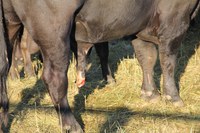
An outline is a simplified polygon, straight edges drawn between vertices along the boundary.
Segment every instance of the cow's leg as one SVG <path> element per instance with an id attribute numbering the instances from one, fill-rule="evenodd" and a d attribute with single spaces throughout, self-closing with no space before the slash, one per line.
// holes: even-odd
<path id="1" fill-rule="evenodd" d="M 159 40 L 160 44 L 159 45 L 159 52 L 160 62 L 162 70 L 163 76 L 163 89 L 164 97 L 168 100 L 172 102 L 175 106 L 183 106 L 183 102 L 179 95 L 179 91 L 176 85 L 175 80 L 175 70 L 177 54 L 179 48 L 183 39 L 184 35 L 185 35 L 190 23 L 192 8 L 192 4 L 190 8 L 188 8 L 187 4 L 181 4 L 177 1 L 173 1 L 176 6 L 172 6 L 169 4 L 167 4 L 167 1 L 160 1 L 158 5 L 158 14 L 159 19 L 157 19 L 159 22 L 159 27 L 154 29 L 158 29 L 153 33 L 157 33 Z M 182 12 L 177 11 L 177 6 Z M 170 10 L 170 12 L 166 13 L 167 10 Z"/>
<path id="2" fill-rule="evenodd" d="M 141 93 L 141 97 L 146 100 L 151 102 L 155 102 L 156 101 L 160 98 L 160 94 L 159 94 L 156 86 L 154 80 L 153 76 L 154 72 L 153 70 L 157 59 L 157 50 L 154 44 L 152 43 L 143 41 L 139 39 L 136 39 L 132 41 L 132 44 L 134 48 L 136 54 L 136 58 L 137 58 L 142 68 L 143 74 L 143 80 Z"/>
<path id="3" fill-rule="evenodd" d="M 68 79 L 67 74 L 69 63 L 69 52 L 70 48 L 69 44 L 70 44 L 69 34 L 65 34 L 71 32 L 62 31 L 65 30 L 70 31 L 71 25 L 71 23 L 69 19 L 70 23 L 66 23 L 69 25 L 61 25 L 65 28 L 61 30 L 54 29 L 52 25 L 51 28 L 47 27 L 43 27 L 43 29 L 40 29 L 39 32 L 42 31 L 48 39 L 43 40 L 43 38 L 40 38 L 40 33 L 36 33 L 37 35 L 37 42 L 40 47 L 43 57 L 43 65 L 44 67 L 42 77 L 43 80 L 46 85 L 53 103 L 60 119 L 60 123 L 64 129 L 65 129 L 70 132 L 76 133 L 80 133 L 83 132 L 80 125 L 79 124 L 76 120 L 70 108 L 67 97 L 68 83 Z M 71 19 L 72 21 L 72 16 Z M 53 32 L 56 31 L 58 32 Z"/>
<path id="4" fill-rule="evenodd" d="M 98 56 L 100 59 L 101 66 L 103 78 L 104 78 L 106 82 L 111 83 L 115 82 L 114 81 L 113 76 L 112 78 L 112 74 L 110 68 L 108 64 L 108 60 L 109 52 L 108 42 L 103 42 L 105 43 L 99 43 L 94 45 L 95 47 L 96 52 Z"/>
<path id="5" fill-rule="evenodd" d="M 53 34 L 53 32 L 48 30 L 56 30 L 54 29 L 49 29 L 48 27 L 44 27 L 44 29 L 40 29 L 40 31 L 44 30 L 45 33 L 47 38 L 51 38 L 51 40 L 46 39 L 45 41 L 43 40 L 38 40 L 38 45 L 40 46 L 43 57 L 43 65 L 44 67 L 42 77 L 43 80 L 46 85 L 53 103 L 60 119 L 60 123 L 64 129 L 68 130 L 67 131 L 79 133 L 83 132 L 80 126 L 73 115 L 68 102 L 67 95 L 68 83 L 67 70 L 68 72 L 69 59 L 70 41 L 68 36 L 67 35 L 65 39 L 62 39 L 63 34 L 62 36 L 61 34 L 61 38 L 58 33 Z M 70 26 L 66 29 L 70 31 Z"/>
<path id="6" fill-rule="evenodd" d="M 162 34 L 164 34 L 160 39 L 161 43 L 159 46 L 159 52 L 160 62 L 162 70 L 163 76 L 163 92 L 164 98 L 170 101 L 176 106 L 182 106 L 184 105 L 182 100 L 179 95 L 179 91 L 176 85 L 175 80 L 175 76 L 174 78 L 175 73 L 176 61 L 178 50 L 181 44 L 181 42 L 185 34 L 188 27 L 188 21 L 181 23 L 180 21 L 179 26 L 174 27 L 175 30 L 180 32 L 168 31 L 167 33 L 167 31 Z M 177 23 L 179 22 L 178 20 Z M 169 34 L 170 33 L 172 34 Z"/>
<path id="7" fill-rule="evenodd" d="M 31 58 L 31 54 L 28 47 L 30 47 L 27 45 L 32 45 L 28 43 L 28 34 L 26 30 L 24 30 L 24 31 L 21 42 L 21 50 L 24 62 L 24 72 L 26 77 L 33 76 L 35 76 L 35 72 L 32 64 Z"/>
<path id="8" fill-rule="evenodd" d="M 21 42 L 17 39 L 13 46 L 12 55 L 13 55 L 12 58 L 12 64 L 10 68 L 9 74 L 12 80 L 17 79 L 21 78 L 20 77 L 18 69 L 18 60 L 19 60 L 16 56 L 16 55 L 18 51 L 16 50 L 20 50 L 18 48 L 20 43 Z"/>
<path id="9" fill-rule="evenodd" d="M 64 43 L 59 36 L 60 39 L 57 39 L 56 35 L 51 36 L 55 36 L 55 38 L 51 38 L 51 40 L 55 40 L 56 41 L 47 42 L 49 41 L 45 42 L 43 41 L 42 45 L 38 43 L 41 47 L 41 51 L 43 54 L 43 63 L 44 67 L 42 77 L 43 80 L 46 85 L 50 95 L 57 112 L 60 119 L 60 123 L 64 129 L 69 130 L 67 131 L 79 133 L 83 132 L 80 126 L 73 115 L 69 105 L 67 97 L 68 81 L 67 73 L 68 69 L 69 61 L 69 46 L 65 44 L 70 44 L 69 39 L 68 37 L 65 41 Z"/>
<path id="10" fill-rule="evenodd" d="M 64 130 L 75 133 L 81 133 L 83 132 L 80 125 L 79 124 L 76 120 L 70 108 L 67 97 L 68 83 L 68 79 L 67 75 L 69 63 L 70 37 L 69 37 L 73 19 L 73 14 L 74 10 L 70 10 L 66 13 L 63 13 L 63 15 L 67 15 L 69 16 L 65 16 L 57 17 L 57 14 L 53 15 L 48 19 L 52 20 L 48 22 L 45 17 L 41 16 L 43 17 L 38 16 L 41 21 L 35 21 L 37 26 L 38 27 L 34 27 L 34 25 L 28 23 L 28 27 L 26 28 L 34 40 L 38 45 L 40 48 L 43 58 L 43 69 L 42 78 L 47 87 L 50 96 L 60 119 L 60 123 Z M 69 3 L 65 4 L 64 8 L 69 9 L 66 6 L 71 2 L 69 1 L 64 1 Z M 56 19 L 57 23 L 52 23 L 50 22 L 55 21 Z M 46 25 L 42 25 L 44 21 L 45 22 L 46 20 Z"/>
<path id="11" fill-rule="evenodd" d="M 165 43 L 164 42 L 160 45 L 159 46 L 159 52 L 160 62 L 162 70 L 163 76 L 163 92 L 164 98 L 170 101 L 176 106 L 183 106 L 183 102 L 180 97 L 179 94 L 178 88 L 176 86 L 174 74 L 175 70 L 177 54 L 178 48 L 180 44 L 178 40 L 175 39 L 175 40 Z"/>
<path id="12" fill-rule="evenodd" d="M 31 54 L 28 50 L 27 48 L 22 48 L 22 53 L 24 61 L 24 69 L 25 77 L 34 76 L 35 76 L 35 72 L 32 64 L 31 58 Z"/>
<path id="13" fill-rule="evenodd" d="M 69 47 L 64 44 L 60 41 L 56 41 L 58 42 L 54 42 L 55 44 L 48 48 L 41 48 L 41 50 L 43 54 L 43 65 L 44 63 L 43 77 L 42 75 L 45 84 L 47 85 L 49 93 L 57 112 L 59 116 L 59 119 L 61 116 L 61 118 L 60 122 L 64 129 L 66 129 L 70 131 L 79 132 L 77 133 L 82 132 L 80 125 L 79 125 L 71 111 L 67 98 L 68 79 L 67 75 L 68 67 L 69 61 L 68 63 L 69 58 L 67 53 L 69 53 Z M 47 46 L 49 45 L 48 44 L 53 42 L 46 42 Z M 68 43 L 69 45 L 69 40 Z M 43 45 L 45 44 L 44 42 Z M 54 50 L 57 49 L 56 51 Z"/>
<path id="14" fill-rule="evenodd" d="M 87 54 L 90 49 L 90 48 L 94 45 L 90 43 L 86 43 L 78 42 L 77 45 L 77 79 L 76 83 L 77 81 L 77 86 L 80 87 L 82 87 L 85 83 L 85 74 L 87 62 L 86 59 L 87 61 L 86 57 L 87 59 Z"/>
<path id="15" fill-rule="evenodd" d="M 60 1 L 60 3 L 56 3 L 51 1 L 48 2 L 48 6 L 52 6 L 54 8 L 51 10 L 45 10 L 46 6 L 38 11 L 38 8 L 34 8 L 32 12 L 38 12 L 38 14 L 32 17 L 28 17 L 25 21 L 27 31 L 28 31 L 33 39 L 39 46 L 42 54 L 43 60 L 43 69 L 42 78 L 48 90 L 49 94 L 51 98 L 60 120 L 61 127 L 68 132 L 73 133 L 82 133 L 83 131 L 81 127 L 75 118 L 70 108 L 67 97 L 68 85 L 68 77 L 67 75 L 69 63 L 70 38 L 70 34 L 74 16 L 73 16 L 75 11 L 80 5 L 82 3 L 75 3 L 81 0 L 75 1 Z M 40 14 L 41 10 L 45 12 L 44 13 L 49 15 L 47 18 L 44 14 Z M 41 21 L 33 21 L 36 19 Z M 53 9 L 56 12 L 52 12 Z M 26 3 L 29 4 L 29 2 Z M 37 6 L 39 5 L 34 5 Z"/>

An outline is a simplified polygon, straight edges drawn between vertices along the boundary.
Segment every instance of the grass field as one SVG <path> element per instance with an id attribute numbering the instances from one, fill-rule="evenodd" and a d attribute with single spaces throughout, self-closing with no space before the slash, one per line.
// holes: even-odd
<path id="1" fill-rule="evenodd" d="M 142 72 L 137 60 L 135 59 L 133 50 L 128 41 L 117 41 L 118 45 L 110 45 L 110 52 L 109 61 L 116 83 L 111 85 L 105 85 L 102 79 L 100 66 L 95 51 L 92 51 L 91 62 L 88 67 L 89 69 L 87 73 L 87 84 L 79 90 L 74 82 L 76 78 L 75 63 L 72 58 L 68 74 L 69 76 L 69 81 L 68 96 L 70 104 L 77 119 L 84 127 L 86 133 L 200 133 L 200 47 L 200 25 L 196 23 L 189 31 L 181 46 L 177 63 L 176 78 L 176 82 L 180 84 L 180 94 L 185 103 L 185 107 L 177 108 L 167 102 L 162 100 L 154 104 L 145 102 L 140 98 L 140 94 L 142 79 Z M 57 115 L 52 104 L 49 96 L 41 80 L 40 81 L 41 69 L 38 74 L 37 78 L 24 78 L 14 81 L 8 80 L 8 92 L 11 106 L 10 107 L 9 129 L 5 132 L 16 133 L 61 133 Z M 162 74 L 158 63 L 155 68 L 155 80 L 162 93 Z"/>

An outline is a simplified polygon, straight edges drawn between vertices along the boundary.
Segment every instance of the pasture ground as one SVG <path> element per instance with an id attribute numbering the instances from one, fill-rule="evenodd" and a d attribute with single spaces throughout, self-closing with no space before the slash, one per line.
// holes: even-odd
<path id="1" fill-rule="evenodd" d="M 176 80 L 180 85 L 180 94 L 186 106 L 179 108 L 175 107 L 166 101 L 162 100 L 154 104 L 143 101 L 140 97 L 140 93 L 142 81 L 142 72 L 137 60 L 134 57 L 133 50 L 128 41 L 117 41 L 117 45 L 110 45 L 110 52 L 109 61 L 116 83 L 111 85 L 107 85 L 103 82 L 98 58 L 96 55 L 95 51 L 92 51 L 91 62 L 88 66 L 87 79 L 86 85 L 79 90 L 74 82 L 76 78 L 75 66 L 75 62 L 72 58 L 68 74 L 69 76 L 69 81 L 68 96 L 70 104 L 77 119 L 80 123 L 84 124 L 86 133 L 200 133 L 200 46 L 200 26 L 197 22 L 189 31 L 185 39 L 182 44 L 177 61 Z M 48 94 L 40 78 L 41 72 L 41 68 L 36 78 L 22 78 L 19 80 L 14 81 L 8 80 L 8 93 L 10 101 L 10 112 L 9 127 L 6 132 L 15 133 L 61 133 L 61 129 L 59 125 L 58 118 Z M 162 94 L 162 75 L 158 62 L 154 70 L 156 71 L 155 76 L 156 83 Z"/>

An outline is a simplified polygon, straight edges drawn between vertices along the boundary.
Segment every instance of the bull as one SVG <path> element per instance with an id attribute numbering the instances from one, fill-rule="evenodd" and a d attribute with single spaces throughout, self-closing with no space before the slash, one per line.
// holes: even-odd
<path id="1" fill-rule="evenodd" d="M 76 30 L 75 35 L 78 47 L 78 53 L 77 82 L 78 86 L 84 86 L 85 76 L 86 53 L 94 43 L 100 42 L 104 42 L 118 38 L 121 38 L 125 36 L 133 35 L 137 36 L 137 39 L 132 40 L 132 44 L 135 50 L 137 58 L 142 68 L 143 74 L 143 80 L 141 92 L 141 97 L 147 101 L 154 102 L 160 98 L 160 94 L 155 84 L 153 76 L 153 70 L 157 57 L 157 50 L 155 45 L 157 45 L 163 76 L 163 97 L 167 100 L 171 101 L 175 106 L 183 106 L 183 102 L 179 94 L 178 88 L 177 88 L 175 83 L 174 74 L 176 63 L 176 58 L 179 47 L 189 26 L 191 19 L 196 15 L 199 8 L 199 1 L 175 0 L 165 1 L 167 0 L 158 0 L 154 1 L 150 0 L 145 1 L 133 1 L 127 0 L 123 1 L 119 0 L 115 1 L 115 4 L 111 1 L 102 0 L 94 1 L 87 0 L 75 19 L 76 25 Z"/>

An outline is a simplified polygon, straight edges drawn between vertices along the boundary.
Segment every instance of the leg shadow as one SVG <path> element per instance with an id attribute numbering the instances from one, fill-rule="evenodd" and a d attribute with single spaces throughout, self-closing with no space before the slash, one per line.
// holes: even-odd
<path id="1" fill-rule="evenodd" d="M 175 74 L 176 84 L 178 87 L 179 89 L 179 85 L 178 84 L 181 78 L 183 73 L 184 73 L 190 59 L 195 53 L 195 50 L 199 48 L 200 42 L 199 44 L 200 38 L 200 16 L 199 14 L 195 20 L 195 24 L 194 22 L 190 27 L 184 40 L 179 51 L 177 59 L 177 69 Z"/>
<path id="2" fill-rule="evenodd" d="M 13 121 L 16 117 L 14 116 L 17 116 L 19 113 L 20 115 L 20 119 L 24 119 L 25 114 L 26 116 L 27 110 L 27 106 L 33 106 L 35 104 L 37 106 L 41 105 L 40 104 L 41 98 L 42 100 L 47 92 L 43 83 L 41 79 L 38 79 L 33 88 L 26 88 L 21 92 L 22 94 L 21 102 L 16 105 L 15 109 L 11 112 L 9 116 L 8 127 L 5 129 L 4 130 L 5 133 L 10 133 L 10 129 Z M 23 115 L 21 115 L 20 113 L 23 109 Z"/>
<path id="3" fill-rule="evenodd" d="M 114 132 L 112 133 L 117 133 L 119 129 L 121 130 L 124 125 L 125 127 L 125 125 L 129 120 L 130 119 L 133 117 L 134 113 L 127 108 L 116 108 L 118 109 L 114 109 L 108 112 L 105 112 L 107 116 L 107 121 L 101 126 L 100 133 L 104 133 L 106 132 L 110 133 Z"/>

